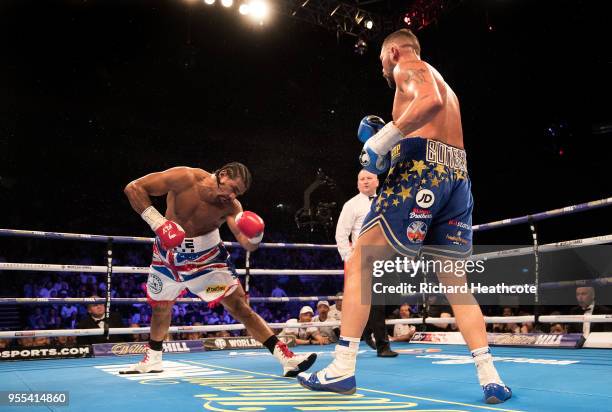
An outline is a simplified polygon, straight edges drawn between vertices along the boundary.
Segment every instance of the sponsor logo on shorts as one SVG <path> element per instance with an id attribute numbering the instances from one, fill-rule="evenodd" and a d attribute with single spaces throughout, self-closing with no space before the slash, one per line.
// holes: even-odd
<path id="1" fill-rule="evenodd" d="M 449 220 L 448 223 L 449 225 L 456 226 L 465 230 L 471 230 L 471 226 L 466 223 L 456 220 Z"/>
<path id="2" fill-rule="evenodd" d="M 462 233 L 462 231 L 457 231 L 455 235 L 446 234 L 446 239 L 450 241 L 455 245 L 466 245 L 468 242 L 468 240 L 464 239 L 461 237 Z"/>
<path id="3" fill-rule="evenodd" d="M 427 230 L 427 225 L 422 221 L 415 221 L 410 223 L 407 229 L 407 236 L 409 241 L 413 243 L 421 243 L 424 241 Z"/>
<path id="4" fill-rule="evenodd" d="M 430 210 L 423 209 L 417 208 L 413 208 L 409 216 L 410 219 L 430 219 L 432 218 L 432 214 Z"/>
<path id="5" fill-rule="evenodd" d="M 158 294 L 162 291 L 163 285 L 163 283 L 161 279 L 158 275 L 154 274 L 150 274 L 148 280 L 147 284 L 147 288 L 149 292 L 154 294 Z"/>
<path id="6" fill-rule="evenodd" d="M 210 286 L 206 287 L 205 292 L 208 293 L 215 293 L 224 292 L 226 288 L 224 285 L 212 285 L 214 286 Z"/>
<path id="7" fill-rule="evenodd" d="M 435 201 L 435 197 L 432 191 L 428 189 L 422 189 L 417 192 L 416 198 L 416 202 L 419 207 L 425 209 L 427 209 L 432 206 Z"/>
<path id="8" fill-rule="evenodd" d="M 391 159 L 394 159 L 400 156 L 401 150 L 401 146 L 402 145 L 398 144 L 392 148 L 391 155 Z"/>

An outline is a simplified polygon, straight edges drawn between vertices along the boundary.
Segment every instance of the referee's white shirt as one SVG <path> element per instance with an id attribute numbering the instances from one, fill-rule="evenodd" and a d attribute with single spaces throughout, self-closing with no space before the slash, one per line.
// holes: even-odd
<path id="1" fill-rule="evenodd" d="M 371 202 L 376 196 L 369 196 L 360 192 L 344 204 L 338 220 L 335 237 L 339 253 L 343 261 L 346 261 L 352 253 L 353 249 L 351 243 L 356 241 L 362 226 L 365 217 L 370 210 Z"/>

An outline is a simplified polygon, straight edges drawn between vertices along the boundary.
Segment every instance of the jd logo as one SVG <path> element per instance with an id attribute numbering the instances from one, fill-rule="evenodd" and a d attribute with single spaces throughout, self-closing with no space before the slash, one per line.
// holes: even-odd
<path id="1" fill-rule="evenodd" d="M 435 200 L 435 197 L 432 191 L 427 189 L 422 189 L 417 193 L 416 197 L 416 201 L 418 206 L 422 208 L 426 209 L 432 206 Z"/>

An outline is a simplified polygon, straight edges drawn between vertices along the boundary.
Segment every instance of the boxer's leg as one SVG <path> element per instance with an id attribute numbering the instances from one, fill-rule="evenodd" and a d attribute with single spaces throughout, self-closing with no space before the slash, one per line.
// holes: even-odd
<path id="1" fill-rule="evenodd" d="M 335 348 L 335 359 L 329 366 L 315 373 L 303 373 L 298 376 L 299 383 L 308 389 L 335 392 L 343 394 L 353 394 L 356 390 L 355 372 L 356 360 L 360 339 L 370 314 L 372 291 L 372 274 L 370 270 L 370 264 L 375 260 L 385 260 L 391 258 L 395 253 L 394 249 L 390 246 L 379 225 L 375 225 L 360 234 L 353 253 L 346 264 L 345 271 L 344 288 L 342 308 L 341 335 L 338 343 Z M 368 267 L 362 267 L 362 262 L 367 262 Z"/>
<path id="2" fill-rule="evenodd" d="M 291 377 L 308 369 L 316 361 L 316 354 L 313 353 L 297 355 L 290 351 L 284 342 L 280 341 L 273 332 L 265 321 L 247 304 L 244 291 L 239 283 L 238 287 L 229 295 L 223 298 L 222 304 L 234 318 L 244 324 L 249 334 L 264 345 L 279 361 L 283 367 L 284 376 Z"/>
<path id="3" fill-rule="evenodd" d="M 172 310 L 173 302 L 161 302 L 156 304 L 152 308 L 151 324 L 150 335 L 150 340 L 159 342 L 163 341 L 168 331 L 171 324 Z"/>
<path id="4" fill-rule="evenodd" d="M 362 298 L 371 296 L 371 273 L 362 273 L 362 261 L 379 260 L 388 259 L 394 254 L 394 250 L 389 245 L 380 227 L 376 225 L 359 237 L 353 253 L 346 264 L 342 310 L 341 336 L 355 339 L 359 339 L 369 318 L 371 302 L 369 298 Z"/>
<path id="5" fill-rule="evenodd" d="M 152 267 L 149 273 L 147 284 L 147 299 L 152 309 L 150 337 L 147 350 L 142 360 L 136 364 L 132 365 L 128 370 L 120 371 L 121 374 L 158 373 L 163 371 L 162 356 L 162 344 L 171 324 L 172 307 L 175 299 L 179 296 L 180 292 L 184 289 L 183 285 L 158 272 Z"/>
<path id="6" fill-rule="evenodd" d="M 479 305 L 471 293 L 464 294 L 458 293 L 456 294 L 446 294 L 447 299 L 452 308 L 457 325 L 469 349 L 472 350 L 488 346 L 485 323 L 483 315 Z M 466 284 L 466 276 L 456 276 L 454 272 L 441 272 L 437 274 L 439 282 L 446 286 L 461 286 Z M 452 267 L 452 265 L 446 265 L 446 261 L 442 261 L 441 267 Z"/>
<path id="7" fill-rule="evenodd" d="M 445 294 L 452 308 L 456 323 L 474 359 L 480 385 L 484 388 L 486 403 L 500 403 L 510 398 L 512 394 L 511 390 L 503 383 L 494 365 L 493 360 L 488 344 L 485 321 L 479 304 L 471 293 Z M 437 273 L 439 282 L 446 286 L 461 286 L 467 283 L 465 275 L 458 276 L 452 271 L 442 272 Z M 442 260 L 442 268 L 450 268 L 454 265 L 446 265 L 451 260 Z"/>
<path id="8" fill-rule="evenodd" d="M 230 295 L 225 297 L 221 302 L 231 315 L 233 317 L 243 324 L 244 324 L 249 334 L 262 343 L 267 341 L 270 337 L 274 336 L 274 334 L 265 321 L 256 313 L 252 309 L 246 302 L 244 290 L 240 284 Z"/>

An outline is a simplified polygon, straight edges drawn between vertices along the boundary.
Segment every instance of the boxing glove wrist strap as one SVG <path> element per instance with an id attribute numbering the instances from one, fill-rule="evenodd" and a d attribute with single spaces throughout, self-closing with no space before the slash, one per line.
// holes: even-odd
<path id="1" fill-rule="evenodd" d="M 166 220 L 166 218 L 160 214 L 154 206 L 150 206 L 141 213 L 141 217 L 147 222 L 153 231 L 157 230 Z"/>
<path id="2" fill-rule="evenodd" d="M 259 244 L 261 241 L 263 237 L 263 232 L 258 235 L 252 238 L 248 238 L 248 241 L 252 244 Z"/>
<path id="3" fill-rule="evenodd" d="M 380 155 L 386 155 L 390 151 L 392 147 L 400 141 L 404 136 L 400 129 L 395 126 L 393 122 L 389 122 L 368 141 L 370 148 L 376 153 Z"/>

